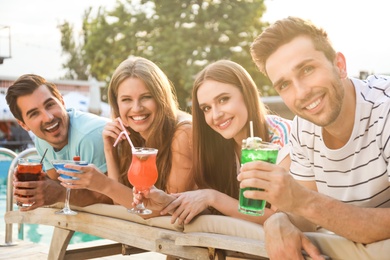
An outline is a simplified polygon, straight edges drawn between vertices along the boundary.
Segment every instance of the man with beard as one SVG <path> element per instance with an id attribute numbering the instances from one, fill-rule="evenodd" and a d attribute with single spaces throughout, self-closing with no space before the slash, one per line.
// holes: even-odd
<path id="1" fill-rule="evenodd" d="M 22 211 L 31 210 L 42 206 L 65 201 L 65 190 L 57 180 L 58 175 L 50 161 L 57 159 L 65 159 L 72 160 L 74 156 L 79 156 L 83 160 L 95 165 L 103 173 L 107 173 L 107 168 L 104 154 L 102 132 L 108 120 L 99 116 L 70 109 L 66 111 L 62 95 L 54 84 L 37 75 L 27 74 L 18 78 L 8 89 L 6 99 L 12 113 L 20 126 L 27 131 L 32 131 L 36 137 L 34 141 L 37 151 L 41 157 L 47 149 L 44 161 L 44 168 L 48 177 L 44 177 L 41 181 L 21 182 L 14 180 L 14 195 L 17 205 L 25 204 L 34 204 L 26 208 L 21 207 Z M 87 190 L 78 190 L 71 193 L 71 203 L 78 206 L 84 206 L 98 202 L 112 203 L 110 199 L 98 193 Z"/>
<path id="2" fill-rule="evenodd" d="M 292 148 L 290 174 L 279 166 L 261 162 L 252 162 L 244 165 L 238 178 L 241 182 L 241 187 L 255 187 L 263 190 L 245 192 L 245 197 L 266 200 L 279 210 L 264 223 L 267 251 L 271 259 L 303 259 L 301 250 L 305 250 L 312 258 L 320 259 L 319 250 L 334 259 L 388 259 L 390 252 L 390 166 L 389 162 L 390 154 L 390 77 L 371 75 L 365 81 L 347 77 L 346 59 L 343 54 L 334 50 L 325 31 L 304 20 L 292 17 L 288 17 L 273 24 L 257 37 L 251 47 L 252 58 L 262 73 L 267 76 L 289 109 L 297 115 L 293 123 L 290 140 Z M 312 233 L 308 239 L 302 231 L 315 230 L 320 227 L 338 235 Z"/>

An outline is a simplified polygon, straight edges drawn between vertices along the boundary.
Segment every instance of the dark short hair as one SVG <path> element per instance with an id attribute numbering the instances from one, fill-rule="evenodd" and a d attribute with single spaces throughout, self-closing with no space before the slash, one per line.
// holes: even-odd
<path id="1" fill-rule="evenodd" d="M 34 74 L 26 74 L 21 76 L 8 88 L 6 96 L 6 100 L 11 112 L 15 118 L 23 122 L 24 123 L 23 117 L 19 107 L 17 105 L 17 98 L 23 96 L 32 94 L 36 89 L 43 85 L 45 85 L 58 100 L 62 100 L 62 96 L 55 84 L 51 83 L 47 81 L 42 77 Z"/>

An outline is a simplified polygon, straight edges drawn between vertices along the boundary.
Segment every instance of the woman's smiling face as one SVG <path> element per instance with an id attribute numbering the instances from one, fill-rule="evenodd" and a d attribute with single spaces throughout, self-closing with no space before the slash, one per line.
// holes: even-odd
<path id="1" fill-rule="evenodd" d="M 212 80 L 206 80 L 199 88 L 197 92 L 197 97 L 200 109 L 203 111 L 206 122 L 211 128 L 226 139 L 234 138 L 237 143 L 241 143 L 242 139 L 246 137 L 246 129 L 244 129 L 248 119 L 248 112 L 241 92 L 236 86 Z"/>
<path id="2" fill-rule="evenodd" d="M 157 109 L 157 105 L 155 100 L 143 81 L 137 78 L 128 78 L 119 85 L 118 90 L 118 95 L 117 99 L 119 110 L 120 116 L 122 120 L 126 126 L 131 128 L 135 131 L 140 133 L 143 138 L 147 138 L 149 129 L 153 123 L 156 113 Z"/>

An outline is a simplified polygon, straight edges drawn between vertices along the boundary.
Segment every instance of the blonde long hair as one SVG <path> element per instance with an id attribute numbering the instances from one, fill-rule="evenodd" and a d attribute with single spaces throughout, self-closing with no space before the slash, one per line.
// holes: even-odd
<path id="1" fill-rule="evenodd" d="M 161 189 L 166 190 L 168 179 L 172 164 L 172 158 L 171 145 L 173 136 L 179 124 L 178 116 L 182 114 L 185 118 L 184 112 L 180 111 L 175 93 L 175 89 L 167 77 L 163 72 L 156 64 L 149 60 L 141 57 L 130 57 L 122 62 L 116 69 L 111 79 L 108 90 L 108 98 L 111 109 L 112 118 L 120 117 L 117 99 L 119 86 L 126 78 L 137 78 L 143 81 L 157 104 L 157 112 L 149 133 L 147 140 L 144 140 L 139 133 L 128 127 L 131 134 L 130 136 L 134 145 L 138 147 L 153 147 L 159 150 L 157 158 L 157 167 L 159 174 L 156 186 Z M 121 175 L 120 181 L 126 185 L 131 186 L 127 178 L 127 171 L 131 162 L 131 146 L 126 142 L 122 142 L 117 148 Z M 188 114 L 189 120 L 184 122 L 190 122 L 190 117 Z"/>

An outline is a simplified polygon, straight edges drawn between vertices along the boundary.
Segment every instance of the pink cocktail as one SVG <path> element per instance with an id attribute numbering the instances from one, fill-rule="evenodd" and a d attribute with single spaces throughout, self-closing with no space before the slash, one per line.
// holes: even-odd
<path id="1" fill-rule="evenodd" d="M 158 150 L 153 148 L 136 147 L 132 152 L 132 162 L 128 171 L 128 178 L 130 183 L 140 192 L 148 190 L 156 183 L 158 177 L 158 173 L 156 165 L 156 158 Z M 153 212 L 150 210 L 145 208 L 142 203 L 129 211 L 133 213 L 145 215 L 150 214 Z"/>

